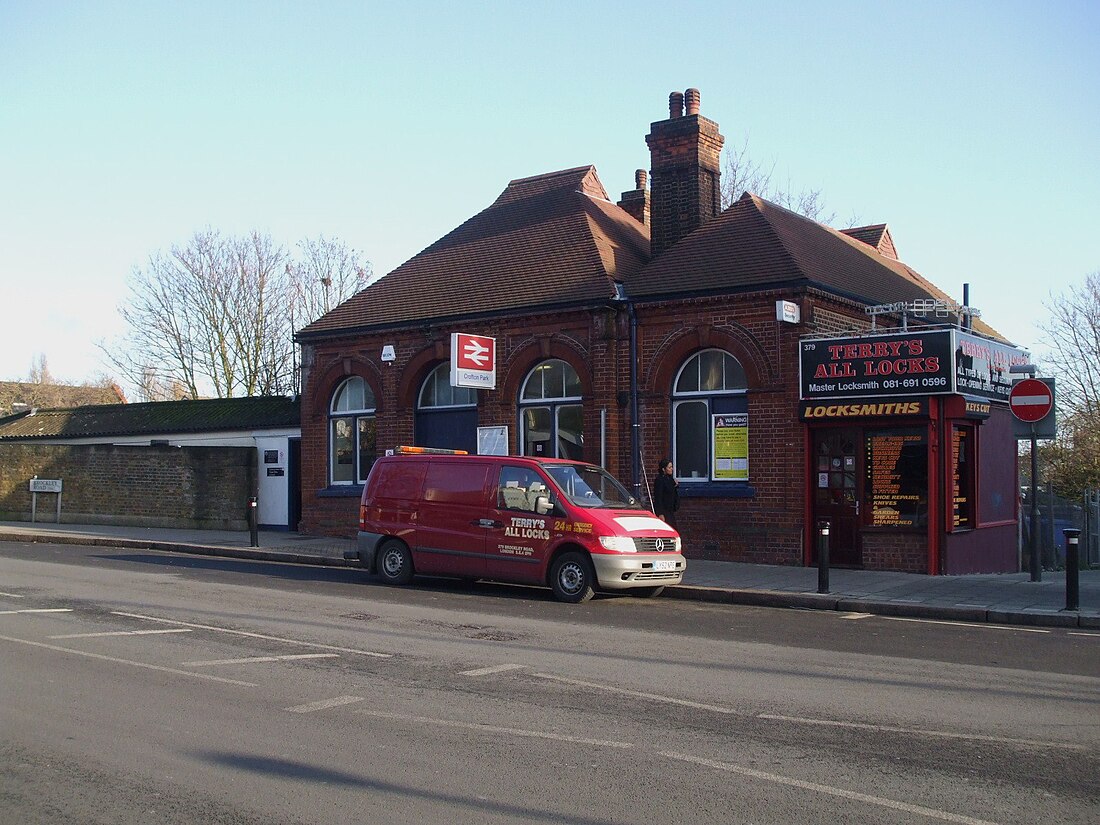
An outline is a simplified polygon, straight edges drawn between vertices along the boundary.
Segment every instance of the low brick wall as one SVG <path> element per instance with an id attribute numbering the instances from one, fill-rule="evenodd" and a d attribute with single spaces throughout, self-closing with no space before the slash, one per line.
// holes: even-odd
<path id="1" fill-rule="evenodd" d="M 0 521 L 31 521 L 32 501 L 29 484 L 31 477 L 63 480 L 61 521 L 68 523 L 231 530 L 248 530 L 248 498 L 256 493 L 256 449 L 244 447 L 167 447 L 86 445 L 0 444 Z M 37 521 L 54 521 L 56 517 L 56 496 L 49 493 L 38 493 Z"/>

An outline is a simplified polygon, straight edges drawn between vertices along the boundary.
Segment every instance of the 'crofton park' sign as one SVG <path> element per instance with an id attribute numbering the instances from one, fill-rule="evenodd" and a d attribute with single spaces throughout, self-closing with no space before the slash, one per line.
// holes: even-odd
<path id="1" fill-rule="evenodd" d="M 1010 366 L 1028 363 L 1027 351 L 956 329 L 941 329 L 844 338 L 806 339 L 800 342 L 800 389 L 802 399 L 962 394 L 1006 403 L 1011 387 Z"/>

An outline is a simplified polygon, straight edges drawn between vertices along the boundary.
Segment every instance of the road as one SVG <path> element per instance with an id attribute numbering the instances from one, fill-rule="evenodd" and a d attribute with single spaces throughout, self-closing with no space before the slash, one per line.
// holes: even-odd
<path id="1" fill-rule="evenodd" d="M 1100 820 L 1100 632 L 928 622 L 863 615 L 612 597 L 570 607 L 538 589 L 427 580 L 399 590 L 375 584 L 359 571 L 65 545 L 0 543 L 0 823 L 640 823 L 1094 823 Z"/>

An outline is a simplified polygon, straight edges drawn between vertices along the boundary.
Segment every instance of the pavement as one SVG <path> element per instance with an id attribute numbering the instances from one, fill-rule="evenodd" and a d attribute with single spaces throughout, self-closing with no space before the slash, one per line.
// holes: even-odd
<path id="1" fill-rule="evenodd" d="M 661 597 L 770 607 L 830 610 L 951 621 L 1066 627 L 1100 628 L 1100 569 L 1079 570 L 1079 610 L 1066 610 L 1066 572 L 1043 570 L 1041 582 L 1032 582 L 1028 573 L 985 574 L 941 576 L 835 568 L 829 571 L 829 593 L 819 594 L 817 567 L 774 566 L 691 559 L 682 584 L 667 587 Z M 252 547 L 249 532 L 18 522 L 0 522 L 0 541 L 79 544 L 144 549 L 299 564 L 347 567 L 343 550 L 354 547 L 354 540 L 277 531 L 259 531 L 257 547 Z"/>

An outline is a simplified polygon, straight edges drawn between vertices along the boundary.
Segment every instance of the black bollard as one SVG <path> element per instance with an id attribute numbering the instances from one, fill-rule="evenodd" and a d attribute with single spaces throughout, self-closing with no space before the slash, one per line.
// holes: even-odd
<path id="1" fill-rule="evenodd" d="M 252 547 L 258 547 L 257 502 L 257 497 L 253 496 L 249 498 L 249 517 L 250 539 Z"/>
<path id="2" fill-rule="evenodd" d="M 1081 530 L 1073 528 L 1063 529 L 1066 547 L 1065 561 L 1066 579 L 1066 611 L 1075 611 L 1079 609 L 1079 550 L 1078 543 Z"/>
<path id="3" fill-rule="evenodd" d="M 830 523 L 828 519 L 823 519 L 818 522 L 818 586 L 817 591 L 820 595 L 829 593 L 829 543 Z"/>

